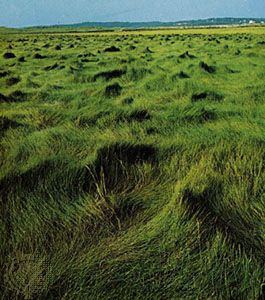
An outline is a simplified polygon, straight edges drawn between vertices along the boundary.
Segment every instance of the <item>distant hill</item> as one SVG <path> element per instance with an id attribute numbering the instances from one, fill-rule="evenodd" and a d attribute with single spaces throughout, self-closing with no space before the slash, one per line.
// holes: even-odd
<path id="1" fill-rule="evenodd" d="M 207 26 L 230 25 L 265 24 L 265 18 L 208 18 L 210 19 L 188 20 L 184 21 L 168 22 L 160 22 L 156 21 L 152 22 L 86 22 L 73 24 L 69 24 L 48 26 L 38 26 L 38 28 L 51 27 L 68 27 L 73 28 L 82 27 L 105 28 L 125 28 L 134 29 L 141 28 L 160 27 L 164 27 L 181 26 L 179 27 L 188 26 Z"/>
<path id="2" fill-rule="evenodd" d="M 61 24 L 53 25 L 37 26 L 33 26 L 21 28 L 11 28 L 0 26 L 0 33 L 5 34 L 13 33 L 17 33 L 23 31 L 30 33 L 41 32 L 85 32 L 89 31 L 94 32 L 103 31 L 105 32 L 110 31 L 114 31 L 118 29 L 131 30 L 146 29 L 155 28 L 178 27 L 182 28 L 189 27 L 230 26 L 261 25 L 265 25 L 265 18 L 236 18 L 228 17 L 226 18 L 213 18 L 193 20 L 188 20 L 172 22 L 161 22 L 157 21 L 149 22 L 86 22 L 71 24 Z"/>

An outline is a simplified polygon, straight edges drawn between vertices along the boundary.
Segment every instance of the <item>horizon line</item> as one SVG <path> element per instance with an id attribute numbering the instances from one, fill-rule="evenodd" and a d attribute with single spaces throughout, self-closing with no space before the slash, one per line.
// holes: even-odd
<path id="1" fill-rule="evenodd" d="M 150 21 L 118 21 L 120 20 L 112 21 L 79 21 L 68 23 L 57 23 L 59 24 L 53 23 L 44 25 L 44 24 L 33 25 L 11 26 L 0 25 L 0 27 L 8 28 L 12 29 L 12 28 L 16 29 L 21 28 L 21 29 L 39 27 L 48 27 L 65 26 L 69 26 L 87 23 L 103 23 L 101 24 L 108 23 L 131 23 L 129 24 L 138 23 L 175 23 L 182 22 L 201 21 L 215 19 L 248 19 L 265 20 L 265 16 L 263 17 L 244 16 L 240 17 L 226 16 L 224 17 L 208 17 L 204 18 L 188 19 L 182 19 L 171 21 L 154 20 Z"/>

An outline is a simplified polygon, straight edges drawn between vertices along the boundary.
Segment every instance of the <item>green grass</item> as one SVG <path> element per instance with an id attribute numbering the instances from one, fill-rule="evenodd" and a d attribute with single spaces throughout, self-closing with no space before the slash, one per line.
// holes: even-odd
<path id="1" fill-rule="evenodd" d="M 165 31 L 99 34 L 1 34 L 0 39 L 0 121 L 1 131 L 0 154 L 1 160 L 0 183 L 1 197 L 0 292 L 2 299 L 251 299 L 264 299 L 265 295 L 265 92 L 264 84 L 265 72 L 265 28 L 241 29 Z M 121 51 L 115 52 L 104 51 L 114 45 Z M 13 53 L 16 57 L 7 59 L 5 53 Z"/>

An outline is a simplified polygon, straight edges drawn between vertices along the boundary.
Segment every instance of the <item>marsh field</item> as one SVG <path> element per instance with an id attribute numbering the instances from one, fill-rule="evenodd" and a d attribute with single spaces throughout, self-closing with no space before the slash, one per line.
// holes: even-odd
<path id="1" fill-rule="evenodd" d="M 170 30 L 100 33 L 8 33 L 2 30 L 0 36 L 0 165 L 0 236 L 0 289 L 1 299 L 197 299 L 239 299 L 261 300 L 265 298 L 265 28 L 250 28 Z"/>

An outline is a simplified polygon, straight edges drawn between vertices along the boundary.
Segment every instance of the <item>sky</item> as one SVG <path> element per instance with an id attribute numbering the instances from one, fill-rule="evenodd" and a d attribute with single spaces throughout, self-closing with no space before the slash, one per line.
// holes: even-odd
<path id="1" fill-rule="evenodd" d="M 88 21 L 128 21 L 132 22 L 139 21 L 173 21 L 217 17 L 265 17 L 265 0 L 93 0 L 15 0 L 0 0 L 0 26 L 17 27 L 41 25 L 48 25 L 78 23 Z"/>

